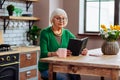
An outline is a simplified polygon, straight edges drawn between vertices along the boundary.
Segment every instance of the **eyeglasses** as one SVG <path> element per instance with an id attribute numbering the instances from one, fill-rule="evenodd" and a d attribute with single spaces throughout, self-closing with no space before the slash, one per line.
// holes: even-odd
<path id="1" fill-rule="evenodd" d="M 55 19 L 58 21 L 66 21 L 67 19 L 68 18 L 64 18 L 56 17 Z"/>

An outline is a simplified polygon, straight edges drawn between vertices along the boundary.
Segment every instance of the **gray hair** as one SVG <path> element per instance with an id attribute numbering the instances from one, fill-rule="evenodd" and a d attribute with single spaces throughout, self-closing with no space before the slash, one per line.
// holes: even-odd
<path id="1" fill-rule="evenodd" d="M 58 8 L 54 10 L 51 15 L 50 20 L 52 24 L 52 18 L 53 20 L 54 16 L 60 15 L 64 15 L 66 17 L 67 21 L 68 24 L 68 17 L 66 12 L 65 11 L 65 10 Z"/>

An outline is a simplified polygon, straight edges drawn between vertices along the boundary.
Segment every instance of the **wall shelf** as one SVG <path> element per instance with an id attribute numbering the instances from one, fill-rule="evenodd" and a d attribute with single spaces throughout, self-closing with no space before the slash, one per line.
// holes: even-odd
<path id="1" fill-rule="evenodd" d="M 26 4 L 26 10 L 27 12 L 30 6 L 33 2 L 37 2 L 39 0 L 25 0 Z M 0 8 L 1 10 L 3 5 L 5 1 L 6 0 L 0 0 Z"/>
<path id="2" fill-rule="evenodd" d="M 2 5 L 4 4 L 5 0 L 0 0 L 0 9 L 2 9 Z"/>
<path id="3" fill-rule="evenodd" d="M 27 12 L 29 8 L 32 3 L 37 1 L 39 0 L 26 0 L 26 10 Z"/>
<path id="4" fill-rule="evenodd" d="M 15 16 L 0 16 L 0 19 L 3 19 L 4 21 L 3 27 L 4 29 L 4 34 L 5 32 L 5 31 L 8 25 L 10 20 L 16 20 L 29 21 L 29 29 L 30 29 L 34 22 L 35 21 L 41 20 L 39 18 L 35 17 L 29 17 L 17 16 L 19 17 Z"/>
<path id="5" fill-rule="evenodd" d="M 0 16 L 1 19 L 5 19 L 16 20 L 39 20 L 39 18 L 35 17 L 30 17 L 18 16 Z"/>
<path id="6" fill-rule="evenodd" d="M 35 2 L 39 0 L 25 0 L 28 1 Z"/>

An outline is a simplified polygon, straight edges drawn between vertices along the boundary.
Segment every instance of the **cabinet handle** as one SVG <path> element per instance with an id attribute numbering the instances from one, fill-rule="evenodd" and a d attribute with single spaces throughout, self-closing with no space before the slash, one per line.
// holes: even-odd
<path id="1" fill-rule="evenodd" d="M 26 54 L 27 59 L 31 59 L 31 54 Z"/>
<path id="2" fill-rule="evenodd" d="M 27 77 L 31 76 L 31 71 L 27 71 L 26 74 Z"/>
<path id="3" fill-rule="evenodd" d="M 14 63 L 4 64 L 0 65 L 0 67 L 1 67 L 9 66 L 21 63 L 19 62 L 12 62 Z"/>

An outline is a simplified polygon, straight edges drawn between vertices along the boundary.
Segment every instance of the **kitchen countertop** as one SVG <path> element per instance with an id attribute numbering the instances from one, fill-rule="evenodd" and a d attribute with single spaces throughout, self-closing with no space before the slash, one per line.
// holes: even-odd
<path id="1" fill-rule="evenodd" d="M 38 46 L 20 46 L 18 47 L 12 47 L 12 51 L 0 52 L 0 56 L 3 55 L 11 54 L 22 53 L 27 52 L 36 51 L 40 50 L 40 47 Z"/>

